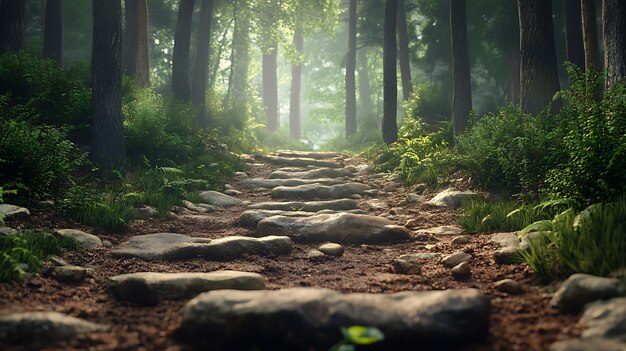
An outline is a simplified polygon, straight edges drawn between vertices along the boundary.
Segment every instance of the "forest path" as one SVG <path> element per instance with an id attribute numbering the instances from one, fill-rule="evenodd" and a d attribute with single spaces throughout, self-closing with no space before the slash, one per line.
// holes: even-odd
<path id="1" fill-rule="evenodd" d="M 550 295 L 543 293 L 526 265 L 499 265 L 493 259 L 498 246 L 491 242 L 492 234 L 468 234 L 457 227 L 458 209 L 427 204 L 421 197 L 400 184 L 395 176 L 371 172 L 364 159 L 333 153 L 280 152 L 270 156 L 247 157 L 250 170 L 233 178 L 228 192 L 240 200 L 214 212 L 199 213 L 181 209 L 167 220 L 135 220 L 123 235 L 106 235 L 75 223 L 52 222 L 53 228 L 71 227 L 94 233 L 113 245 L 68 253 L 61 257 L 71 265 L 89 268 L 86 279 L 75 283 L 59 282 L 51 262 L 44 274 L 22 284 L 0 285 L 0 310 L 4 313 L 55 311 L 104 325 L 108 329 L 88 332 L 70 340 L 45 346 L 46 350 L 94 349 L 101 350 L 187 350 L 189 343 L 223 349 L 216 340 L 227 342 L 248 339 L 258 343 L 281 341 L 328 344 L 338 331 L 332 323 L 376 325 L 387 332 L 387 341 L 402 343 L 404 339 L 438 349 L 452 340 L 463 350 L 545 350 L 559 337 L 570 332 L 576 318 L 558 314 L 548 307 Z M 509 294 L 496 289 L 495 282 L 510 278 L 521 284 L 522 293 Z M 243 289 L 251 291 L 207 293 L 181 313 L 189 298 L 199 292 L 225 288 Z M 428 291 L 445 290 L 449 292 L 388 299 L 386 293 Z M 173 275 L 140 275 L 112 277 L 135 272 L 177 273 Z M 306 315 L 312 324 L 303 326 L 297 315 Z M 347 293 L 337 296 L 316 288 L 325 288 Z M 296 340 L 291 340 L 279 330 L 295 332 Z M 452 270 L 456 260 L 467 260 L 467 264 Z M 262 314 L 280 308 L 290 313 Z M 484 340 L 473 342 L 488 326 Z M 484 309 L 485 296 L 490 300 L 491 311 Z M 341 244 L 319 248 L 328 241 Z M 253 291 L 265 286 L 270 292 Z M 279 237 L 256 239 L 271 234 Z M 350 295 L 355 292 L 377 295 Z M 200 274 L 224 270 L 231 272 Z M 178 233 L 157 236 L 153 233 Z M 182 336 L 186 343 L 176 341 Z"/>

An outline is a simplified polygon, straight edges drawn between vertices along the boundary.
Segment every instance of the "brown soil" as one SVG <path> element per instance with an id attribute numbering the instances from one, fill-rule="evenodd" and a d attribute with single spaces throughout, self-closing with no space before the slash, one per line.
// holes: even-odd
<path id="1" fill-rule="evenodd" d="M 312 262 L 307 259 L 307 252 L 316 246 L 297 244 L 292 254 L 278 257 L 247 257 L 230 262 L 209 262 L 198 260 L 171 263 L 138 261 L 133 259 L 113 259 L 105 249 L 65 253 L 62 257 L 71 264 L 96 268 L 91 276 L 83 283 L 75 285 L 58 282 L 49 276 L 50 267 L 44 268 L 41 274 L 24 282 L 11 284 L 0 284 L 0 314 L 28 311 L 56 311 L 111 326 L 110 331 L 86 335 L 72 341 L 39 348 L 45 350 L 185 350 L 189 347 L 175 341 L 173 335 L 180 322 L 181 309 L 186 302 L 163 302 L 155 307 L 139 307 L 113 299 L 106 290 L 107 277 L 119 274 L 143 271 L 178 272 L 188 271 L 203 272 L 226 269 L 256 272 L 265 276 L 271 289 L 301 286 L 324 287 L 346 292 L 362 292 L 381 293 L 449 289 L 470 287 L 480 289 L 491 298 L 492 310 L 489 338 L 478 344 L 470 345 L 465 349 L 474 351 L 495 350 L 547 350 L 555 340 L 579 334 L 575 328 L 576 316 L 561 315 L 549 308 L 548 303 L 553 286 L 543 286 L 526 265 L 496 265 L 491 257 L 495 247 L 489 243 L 490 234 L 473 234 L 470 243 L 461 247 L 452 247 L 450 237 L 424 238 L 401 244 L 348 246 L 343 257 Z M 245 235 L 249 230 L 237 226 L 238 217 L 245 205 L 204 215 L 174 216 L 167 220 L 145 220 L 133 222 L 125 233 L 111 235 L 77 224 L 50 211 L 33 211 L 33 220 L 29 223 L 7 223 L 11 226 L 31 226 L 41 228 L 77 228 L 96 234 L 116 245 L 134 235 L 161 232 L 173 232 L 213 238 L 235 235 Z M 462 250 L 473 255 L 471 280 L 463 282 L 453 280 L 449 270 L 434 262 L 424 264 L 420 276 L 392 274 L 389 263 L 400 254 L 415 252 L 428 252 L 423 246 L 437 242 L 438 247 L 430 251 L 446 253 Z M 404 189 L 381 199 L 394 208 L 391 215 L 400 225 L 412 218 L 420 219 L 418 229 L 444 225 L 454 225 L 459 215 L 458 210 L 440 209 L 424 205 L 401 205 L 408 191 Z M 493 286 L 496 281 L 507 278 L 515 279 L 524 284 L 525 292 L 517 297 L 496 291 Z M 244 191 L 242 199 L 256 202 L 269 200 L 269 191 Z M 268 166 L 248 173 L 252 176 L 267 176 L 272 168 Z M 368 211 L 372 214 L 389 215 L 389 211 Z"/>

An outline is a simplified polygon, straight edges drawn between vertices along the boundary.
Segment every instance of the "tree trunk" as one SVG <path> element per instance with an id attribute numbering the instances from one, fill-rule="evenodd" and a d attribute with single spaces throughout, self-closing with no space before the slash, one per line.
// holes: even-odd
<path id="1" fill-rule="evenodd" d="M 518 0 L 520 27 L 520 55 L 521 107 L 524 112 L 538 114 L 551 102 L 554 95 L 559 89 L 559 83 L 557 69 L 556 53 L 553 29 L 551 0 Z M 559 110 L 556 103 L 553 107 L 553 111 Z"/>
<path id="2" fill-rule="evenodd" d="M 278 92 L 277 71 L 277 51 L 278 47 L 275 42 L 269 49 L 268 51 L 263 53 L 262 71 L 263 77 L 263 101 L 266 109 L 267 119 L 267 130 L 273 132 L 277 130 L 279 126 Z"/>
<path id="3" fill-rule="evenodd" d="M 246 8 L 245 10 L 238 10 L 233 36 L 233 41 L 234 57 L 232 62 L 233 68 L 232 96 L 236 105 L 242 106 L 248 103 L 248 94 L 249 61 L 250 41 L 250 18 L 248 6 L 248 0 L 240 1 Z"/>
<path id="4" fill-rule="evenodd" d="M 413 88 L 411 80 L 411 75 L 409 53 L 409 43 L 407 29 L 407 24 L 405 0 L 398 0 L 397 9 L 397 25 L 398 37 L 399 51 L 398 51 L 401 75 L 403 94 L 404 100 L 408 100 L 413 91 Z"/>
<path id="5" fill-rule="evenodd" d="M 455 134 L 460 134 L 466 127 L 469 115 L 472 108 L 470 71 L 467 30 L 466 15 L 466 5 L 465 0 L 450 0 L 450 7 L 451 44 L 452 52 L 453 93 L 453 106 L 452 110 Z"/>
<path id="6" fill-rule="evenodd" d="M 190 61 L 190 46 L 191 26 L 194 4 L 194 0 L 180 0 L 176 29 L 172 61 L 172 89 L 174 96 L 182 100 L 191 101 L 191 93 L 189 67 Z"/>
<path id="7" fill-rule="evenodd" d="M 137 58 L 136 56 L 137 64 L 137 78 L 138 82 L 141 86 L 145 86 L 149 85 L 150 81 L 149 55 L 148 32 L 148 17 L 147 0 L 135 0 L 138 2 L 137 7 Z"/>
<path id="8" fill-rule="evenodd" d="M 584 49 L 585 71 L 591 71 L 600 67 L 598 40 L 598 36 L 596 22 L 596 17 L 595 0 L 581 0 L 581 11 Z"/>
<path id="9" fill-rule="evenodd" d="M 510 101 L 514 104 L 519 104 L 520 94 L 520 55 L 519 50 L 513 50 L 509 52 L 508 65 L 508 73 L 510 81 L 508 90 L 509 95 L 508 97 Z"/>
<path id="10" fill-rule="evenodd" d="M 24 48 L 25 15 L 25 0 L 3 0 L 0 4 L 0 54 L 10 51 L 18 51 Z"/>
<path id="11" fill-rule="evenodd" d="M 397 49 L 396 36 L 397 0 L 385 0 L 383 56 L 383 97 L 384 101 L 382 126 L 383 140 L 388 146 L 397 140 L 397 124 L 396 120 L 397 108 Z"/>
<path id="12" fill-rule="evenodd" d="M 121 0 L 93 0 L 93 37 L 91 66 L 92 80 L 92 109 L 93 119 L 92 124 L 93 136 L 91 152 L 91 158 L 103 171 L 115 168 L 123 169 L 125 161 L 125 155 L 122 118 L 122 98 L 121 33 L 122 29 Z"/>
<path id="13" fill-rule="evenodd" d="M 292 74 L 290 98 L 290 137 L 295 140 L 300 140 L 301 136 L 301 128 L 300 105 L 301 85 L 302 67 L 302 63 L 294 63 L 291 68 Z M 303 49 L 303 34 L 301 28 L 296 28 L 293 38 L 293 43 L 295 48 L 298 53 L 302 53 Z"/>
<path id="14" fill-rule="evenodd" d="M 566 34 L 566 52 L 567 60 L 584 70 L 584 49 L 582 31 L 581 4 L 577 1 L 563 1 L 564 14 Z"/>
<path id="15" fill-rule="evenodd" d="M 125 0 L 125 17 L 124 32 L 122 40 L 123 48 L 122 56 L 124 72 L 130 76 L 136 76 L 137 72 L 138 39 L 138 0 Z"/>
<path id="16" fill-rule="evenodd" d="M 359 94 L 359 106 L 361 113 L 363 124 L 362 128 L 369 129 L 377 128 L 377 124 L 375 120 L 376 115 L 373 102 L 371 98 L 371 91 L 367 53 L 367 47 L 363 47 L 358 52 L 358 72 Z"/>
<path id="17" fill-rule="evenodd" d="M 210 46 L 210 39 L 213 4 L 214 0 L 203 0 L 200 12 L 200 17 L 198 27 L 197 46 L 194 75 L 192 81 L 193 86 L 192 91 L 192 100 L 194 104 L 199 110 L 196 118 L 196 122 L 199 127 L 204 128 L 208 126 L 207 122 L 206 105 L 206 94 L 208 77 Z"/>
<path id="18" fill-rule="evenodd" d="M 62 0 L 46 0 L 45 5 L 44 32 L 43 53 L 44 57 L 54 59 L 60 66 L 62 63 L 63 30 L 62 4 Z"/>
<path id="19" fill-rule="evenodd" d="M 607 71 L 606 87 L 609 88 L 617 83 L 625 82 L 626 74 L 626 1 L 622 0 L 603 0 L 602 15 L 603 44 L 605 53 L 604 60 Z"/>
<path id="20" fill-rule="evenodd" d="M 346 137 L 356 134 L 357 130 L 356 92 L 356 80 L 355 76 L 356 64 L 356 41 L 357 9 L 356 0 L 349 0 L 349 15 L 348 38 L 348 48 L 346 60 L 345 87 L 346 98 L 345 103 L 345 129 Z"/>

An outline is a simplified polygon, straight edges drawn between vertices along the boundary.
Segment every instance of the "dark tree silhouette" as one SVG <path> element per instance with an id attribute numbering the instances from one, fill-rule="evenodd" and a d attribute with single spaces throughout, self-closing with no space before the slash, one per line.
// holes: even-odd
<path id="1" fill-rule="evenodd" d="M 278 47 L 275 42 L 267 51 L 263 53 L 262 65 L 263 83 L 263 101 L 266 109 L 267 123 L 267 130 L 271 132 L 276 131 L 279 126 L 278 95 L 277 64 L 277 55 Z"/>
<path id="2" fill-rule="evenodd" d="M 3 0 L 0 4 L 0 54 L 9 51 L 18 51 L 24 48 L 25 14 L 25 0 Z"/>
<path id="3" fill-rule="evenodd" d="M 595 0 L 581 0 L 581 11 L 584 49 L 585 69 L 587 71 L 600 67 L 600 64 L 596 18 Z"/>
<path id="4" fill-rule="evenodd" d="M 466 7 L 465 0 L 450 0 L 450 18 L 452 57 L 453 89 L 453 106 L 452 110 L 455 134 L 459 134 L 466 128 L 468 117 L 472 108 L 470 71 L 466 16 Z"/>
<path id="5" fill-rule="evenodd" d="M 62 5 L 62 0 L 45 0 L 44 32 L 43 55 L 48 58 L 54 59 L 59 65 L 62 64 L 63 28 Z"/>
<path id="6" fill-rule="evenodd" d="M 147 0 L 136 0 L 138 4 L 137 5 L 137 78 L 140 85 L 145 86 L 149 84 L 150 80 L 149 57 L 148 34 L 148 17 Z"/>
<path id="7" fill-rule="evenodd" d="M 603 0 L 602 15 L 603 42 L 605 55 L 604 60 L 607 71 L 607 77 L 606 86 L 610 87 L 619 82 L 623 82 L 626 77 L 626 1 L 622 0 Z"/>
<path id="8" fill-rule="evenodd" d="M 132 76 L 136 76 L 137 72 L 138 37 L 138 0 L 125 0 L 125 19 L 123 41 L 123 47 L 122 56 L 124 72 L 128 75 Z"/>
<path id="9" fill-rule="evenodd" d="M 293 64 L 291 69 L 292 73 L 290 100 L 290 137 L 295 140 L 300 140 L 301 136 L 301 128 L 300 105 L 301 86 L 302 64 L 299 62 Z M 297 27 L 294 33 L 293 40 L 293 44 L 299 54 L 303 51 L 303 34 L 301 28 Z"/>
<path id="10" fill-rule="evenodd" d="M 397 53 L 396 30 L 397 8 L 397 0 L 385 0 L 384 25 L 383 54 L 383 111 L 382 131 L 384 141 L 388 146 L 397 140 L 397 123 L 396 119 L 397 109 Z"/>
<path id="11" fill-rule="evenodd" d="M 521 106 L 523 111 L 533 114 L 539 113 L 548 105 L 559 88 L 555 45 L 553 29 L 551 0 L 518 0 L 520 27 L 520 54 Z M 558 109 L 555 103 L 553 109 Z"/>
<path id="12" fill-rule="evenodd" d="M 584 68 L 585 65 L 584 60 L 584 49 L 582 33 L 581 3 L 578 1 L 563 1 L 566 35 L 566 52 L 567 60 L 579 67 Z"/>
<path id="13" fill-rule="evenodd" d="M 363 127 L 368 130 L 376 128 L 378 123 L 376 120 L 376 114 L 374 110 L 374 105 L 371 96 L 371 92 L 367 52 L 368 48 L 364 47 L 358 50 L 358 72 L 359 94 L 359 107 L 361 111 L 362 121 Z"/>
<path id="14" fill-rule="evenodd" d="M 121 41 L 122 21 L 121 0 L 93 0 L 93 35 L 91 69 L 92 77 L 92 106 L 93 120 L 92 124 L 93 134 L 91 153 L 91 159 L 104 170 L 124 167 L 125 159 L 121 104 L 122 100 L 121 92 L 122 78 L 121 55 Z"/>
<path id="15" fill-rule="evenodd" d="M 404 0 L 398 0 L 397 9 L 397 21 L 398 43 L 399 47 L 398 54 L 400 66 L 402 84 L 403 96 L 404 100 L 408 100 L 413 91 L 413 88 L 411 78 L 411 73 L 409 55 L 409 42 L 407 30 L 406 5 Z"/>
<path id="16" fill-rule="evenodd" d="M 192 100 L 194 104 L 199 110 L 196 122 L 201 128 L 207 128 L 206 101 L 206 94 L 208 79 L 210 44 L 211 25 L 214 1 L 212 0 L 203 0 L 199 16 L 196 57 L 194 75 L 192 81 Z"/>
<path id="17" fill-rule="evenodd" d="M 357 131 L 356 91 L 356 79 L 355 75 L 356 65 L 356 36 L 357 14 L 357 7 L 356 0 L 349 0 L 349 6 L 348 45 L 346 60 L 345 87 L 346 98 L 345 103 L 345 129 L 346 137 L 354 135 Z"/>
<path id="18" fill-rule="evenodd" d="M 175 36 L 172 61 L 172 89 L 174 96 L 182 100 L 191 100 L 191 92 L 189 68 L 190 58 L 190 45 L 191 27 L 194 3 L 194 0 L 180 0 Z"/>

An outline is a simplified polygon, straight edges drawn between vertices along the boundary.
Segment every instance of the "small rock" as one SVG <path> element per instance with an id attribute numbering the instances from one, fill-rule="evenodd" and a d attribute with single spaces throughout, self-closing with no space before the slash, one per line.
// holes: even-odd
<path id="1" fill-rule="evenodd" d="M 417 233 L 419 235 L 430 235 L 434 236 L 439 235 L 459 235 L 464 231 L 460 228 L 455 226 L 438 226 L 440 227 L 435 227 L 431 228 L 418 230 Z"/>
<path id="2" fill-rule="evenodd" d="M 143 205 L 132 209 L 133 215 L 133 217 L 139 219 L 145 219 L 158 217 L 159 214 L 157 209 L 151 206 L 145 205 Z"/>
<path id="3" fill-rule="evenodd" d="M 184 215 L 193 214 L 194 212 L 184 207 L 180 206 L 173 206 L 170 211 L 171 211 L 171 213 L 179 215 Z"/>
<path id="4" fill-rule="evenodd" d="M 206 213 L 213 212 L 217 210 L 215 206 L 210 205 L 201 203 L 195 204 L 189 201 L 183 199 L 182 203 L 184 207 L 190 211 L 196 212 L 199 213 Z"/>
<path id="5" fill-rule="evenodd" d="M 224 191 L 224 194 L 231 196 L 241 196 L 243 194 L 242 192 L 235 189 L 229 189 Z"/>
<path id="6" fill-rule="evenodd" d="M 619 279 L 599 277 L 586 274 L 574 274 L 569 277 L 561 286 L 554 295 L 550 303 L 552 307 L 556 308 L 562 312 L 571 313 L 576 313 L 582 310 L 586 304 L 591 302 L 613 298 L 620 295 L 620 283 Z"/>
<path id="7" fill-rule="evenodd" d="M 581 318 L 579 323 L 587 327 L 582 333 L 582 338 L 607 338 L 612 339 L 616 338 L 626 342 L 626 296 L 605 301 L 600 301 L 589 304 L 585 309 L 585 311 Z"/>
<path id="8" fill-rule="evenodd" d="M 0 236 L 11 236 L 18 235 L 19 233 L 19 231 L 15 229 L 8 227 L 0 227 Z"/>
<path id="9" fill-rule="evenodd" d="M 361 199 L 363 196 L 359 194 L 354 194 L 349 197 L 351 199 Z"/>
<path id="10" fill-rule="evenodd" d="M 448 188 L 438 194 L 427 203 L 435 206 L 461 207 L 461 202 L 467 199 L 471 199 L 478 198 L 480 194 L 470 191 L 460 191 L 455 188 Z"/>
<path id="11" fill-rule="evenodd" d="M 243 201 L 239 199 L 233 197 L 216 191 L 204 191 L 199 194 L 202 199 L 208 203 L 214 206 L 219 207 L 230 207 L 239 205 L 243 203 Z"/>
<path id="12" fill-rule="evenodd" d="M 452 239 L 451 243 L 455 245 L 464 245 L 469 243 L 470 241 L 469 237 L 461 235 L 462 236 L 457 236 Z"/>
<path id="13" fill-rule="evenodd" d="M 318 250 L 309 250 L 307 254 L 307 258 L 310 260 L 317 260 L 322 258 L 326 255 L 324 253 Z"/>
<path id="14" fill-rule="evenodd" d="M 520 247 L 518 238 L 517 233 L 513 232 L 514 233 L 497 233 L 493 235 L 491 239 L 491 243 L 496 245 L 499 249 L 493 253 L 493 257 L 496 264 L 511 264 L 518 263 L 519 259 L 517 253 Z"/>
<path id="15" fill-rule="evenodd" d="M 400 259 L 402 259 L 410 261 L 427 261 L 435 259 L 440 258 L 441 254 L 437 253 L 413 253 L 411 254 L 405 254 L 398 257 Z"/>
<path id="16" fill-rule="evenodd" d="M 428 244 L 424 246 L 425 249 L 430 250 L 435 250 L 439 248 L 439 244 L 438 243 L 436 244 Z"/>
<path id="17" fill-rule="evenodd" d="M 0 316 L 0 340 L 7 340 L 21 344 L 50 346 L 48 343 L 76 338 L 80 334 L 105 330 L 109 328 L 105 326 L 96 324 L 80 319 L 59 313 L 55 312 L 25 312 L 21 313 L 16 313 Z"/>
<path id="18" fill-rule="evenodd" d="M 413 228 L 414 228 L 420 225 L 420 220 L 415 218 L 407 221 L 404 226 L 410 229 Z"/>
<path id="19" fill-rule="evenodd" d="M 384 184 L 383 191 L 389 192 L 393 192 L 397 190 L 397 189 L 401 187 L 401 184 L 397 182 L 393 181 L 391 181 Z"/>
<path id="20" fill-rule="evenodd" d="M 426 201 L 426 199 L 424 196 L 418 195 L 414 193 L 411 193 L 407 195 L 407 199 L 406 199 L 408 203 L 422 203 Z"/>
<path id="21" fill-rule="evenodd" d="M 470 265 L 466 262 L 463 262 L 453 267 L 451 271 L 452 275 L 455 280 L 461 281 L 469 279 L 471 276 L 471 269 Z"/>
<path id="22" fill-rule="evenodd" d="M 342 245 L 335 243 L 327 243 L 322 245 L 317 249 L 321 252 L 326 255 L 337 257 L 341 256 L 344 252 L 344 248 Z"/>
<path id="23" fill-rule="evenodd" d="M 62 236 L 72 238 L 77 241 L 79 249 L 88 249 L 97 248 L 103 246 L 102 242 L 100 238 L 92 234 L 86 233 L 82 231 L 74 229 L 57 229 L 56 233 Z"/>
<path id="24" fill-rule="evenodd" d="M 509 294 L 519 294 L 523 292 L 523 290 L 522 285 L 518 282 L 512 279 L 505 279 L 499 281 L 494 284 L 495 289 L 502 292 Z"/>
<path id="25" fill-rule="evenodd" d="M 49 256 L 48 259 L 50 262 L 57 266 L 68 266 L 69 264 L 63 259 L 57 256 Z"/>
<path id="26" fill-rule="evenodd" d="M 38 202 L 39 207 L 42 208 L 52 208 L 55 206 L 55 202 L 52 200 L 45 200 Z"/>
<path id="27" fill-rule="evenodd" d="M 0 213 L 2 213 L 5 219 L 22 219 L 26 220 L 30 219 L 30 211 L 26 208 L 8 204 L 0 204 Z"/>
<path id="28" fill-rule="evenodd" d="M 248 178 L 248 174 L 244 172 L 236 172 L 234 176 L 235 176 L 235 179 L 241 180 L 239 179 L 244 179 Z"/>
<path id="29" fill-rule="evenodd" d="M 472 258 L 472 255 L 468 254 L 464 252 L 457 252 L 452 254 L 451 254 L 444 257 L 441 262 L 445 267 L 451 268 L 465 262 L 465 263 L 469 262 Z"/>
<path id="30" fill-rule="evenodd" d="M 226 183 L 225 185 L 224 183 L 224 189 L 228 190 L 233 189 L 235 189 L 233 188 L 235 187 L 230 184 Z"/>
<path id="31" fill-rule="evenodd" d="M 428 185 L 424 183 L 421 183 L 414 186 L 414 191 L 417 193 L 421 193 L 428 188 Z"/>
<path id="32" fill-rule="evenodd" d="M 69 265 L 61 266 L 55 268 L 53 272 L 55 279 L 62 282 L 71 283 L 78 283 L 84 281 L 88 274 L 92 271 L 91 269 L 82 267 Z"/>
<path id="33" fill-rule="evenodd" d="M 421 264 L 416 260 L 397 258 L 391 262 L 393 272 L 397 274 L 418 275 L 421 273 Z"/>

